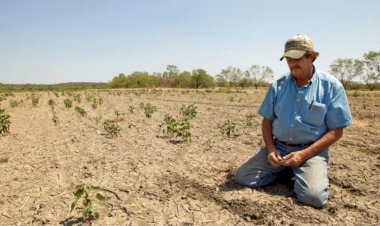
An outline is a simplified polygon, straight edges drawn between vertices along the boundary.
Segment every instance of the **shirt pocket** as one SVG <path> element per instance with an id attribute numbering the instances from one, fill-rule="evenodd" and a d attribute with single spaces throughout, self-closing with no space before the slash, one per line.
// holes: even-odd
<path id="1" fill-rule="evenodd" d="M 312 102 L 312 103 L 307 111 L 305 116 L 304 118 L 304 122 L 311 125 L 316 126 L 321 126 L 323 123 L 325 118 L 326 112 L 326 105 L 322 103 L 314 102 Z"/>

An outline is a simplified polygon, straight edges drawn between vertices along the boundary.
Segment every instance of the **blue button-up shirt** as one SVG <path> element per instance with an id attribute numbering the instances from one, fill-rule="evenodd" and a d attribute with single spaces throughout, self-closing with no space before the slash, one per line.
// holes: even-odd
<path id="1" fill-rule="evenodd" d="M 265 118 L 273 121 L 272 130 L 273 136 L 283 142 L 298 144 L 304 144 L 316 141 L 329 130 L 340 127 L 344 127 L 352 124 L 352 119 L 346 94 L 342 84 L 334 77 L 321 71 L 315 70 L 311 80 L 304 87 L 298 87 L 293 77 L 288 73 L 273 83 L 269 89 L 258 113 Z"/>

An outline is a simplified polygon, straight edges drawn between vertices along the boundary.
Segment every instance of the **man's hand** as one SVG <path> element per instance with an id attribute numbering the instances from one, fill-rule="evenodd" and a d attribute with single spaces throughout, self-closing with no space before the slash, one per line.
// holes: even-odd
<path id="1" fill-rule="evenodd" d="M 273 151 L 268 151 L 267 160 L 270 164 L 271 165 L 275 167 L 279 167 L 282 166 L 281 162 L 283 158 L 281 156 L 278 150 L 271 150 Z"/>
<path id="2" fill-rule="evenodd" d="M 297 152 L 292 152 L 285 156 L 284 156 L 280 162 L 281 166 L 296 167 L 301 165 L 305 161 L 301 151 L 295 151 Z"/>

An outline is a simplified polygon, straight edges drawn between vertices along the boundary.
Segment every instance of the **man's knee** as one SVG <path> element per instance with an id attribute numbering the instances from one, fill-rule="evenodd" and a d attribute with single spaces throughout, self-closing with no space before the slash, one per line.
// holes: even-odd
<path id="1" fill-rule="evenodd" d="M 239 184 L 242 185 L 251 187 L 255 188 L 260 187 L 258 177 L 259 179 L 259 176 L 255 174 L 251 173 L 248 173 L 245 169 L 244 171 L 244 167 L 240 167 L 236 172 L 234 177 L 234 181 Z"/>
<path id="2" fill-rule="evenodd" d="M 315 208 L 321 208 L 327 203 L 328 199 L 328 190 L 326 189 L 315 189 L 311 188 L 309 189 L 305 189 L 300 192 L 296 192 L 297 198 L 301 203 L 311 206 Z"/>

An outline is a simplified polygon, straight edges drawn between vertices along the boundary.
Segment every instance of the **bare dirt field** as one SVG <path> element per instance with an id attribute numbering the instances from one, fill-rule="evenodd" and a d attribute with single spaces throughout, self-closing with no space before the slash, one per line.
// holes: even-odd
<path id="1" fill-rule="evenodd" d="M 11 116 L 10 134 L 0 137 L 0 225 L 90 225 L 81 221 L 82 202 L 78 202 L 77 207 L 70 213 L 70 206 L 74 199 L 73 192 L 76 185 L 83 183 L 101 186 L 100 193 L 107 197 L 103 203 L 93 198 L 93 209 L 99 212 L 101 218 L 92 221 L 92 225 L 358 225 L 369 226 L 380 225 L 380 92 L 350 91 L 348 95 L 355 124 L 346 129 L 343 138 L 331 148 L 329 165 L 330 195 L 329 204 L 321 210 L 299 204 L 293 195 L 291 184 L 277 183 L 261 189 L 252 189 L 239 186 L 233 182 L 233 175 L 237 167 L 258 151 L 262 144 L 260 123 L 261 119 L 256 113 L 265 94 L 265 89 L 235 92 L 168 90 L 97 90 L 74 92 L 35 92 L 33 98 L 31 92 L 1 94 L 0 106 Z M 167 113 L 178 117 L 183 104 L 197 106 L 197 116 L 190 120 L 191 141 L 180 142 L 179 138 L 171 138 L 162 133 L 159 126 Z M 108 137 L 103 125 L 105 120 L 113 120 L 120 129 L 120 136 Z M 222 133 L 220 127 L 228 118 L 235 123 L 236 131 L 229 137 Z M 157 110 L 149 119 L 140 104 L 153 104 Z M 67 109 L 63 103 L 66 98 L 73 100 L 73 106 Z M 88 113 L 82 117 L 75 109 L 77 105 Z M 32 107 L 32 99 L 39 97 L 39 103 Z M 54 109 L 47 103 L 51 99 L 55 102 Z M 52 123 L 55 113 L 57 124 Z"/>

